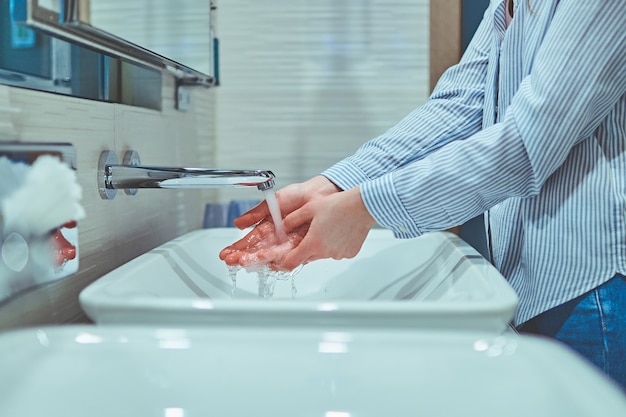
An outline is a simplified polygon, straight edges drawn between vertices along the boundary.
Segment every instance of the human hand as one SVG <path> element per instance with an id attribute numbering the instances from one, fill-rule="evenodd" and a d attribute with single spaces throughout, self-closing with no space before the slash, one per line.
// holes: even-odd
<path id="1" fill-rule="evenodd" d="M 275 262 L 277 268 L 284 270 L 291 270 L 301 265 L 315 260 L 327 258 L 337 259 L 352 258 L 358 254 L 367 235 L 376 222 L 367 210 L 362 200 L 359 187 L 342 192 L 330 194 L 310 201 L 299 209 L 294 211 L 286 216 L 283 221 L 286 230 L 293 230 L 306 226 L 306 232 L 299 243 L 281 258 Z"/>
<path id="2" fill-rule="evenodd" d="M 230 265 L 239 265 L 248 268 L 264 264 L 275 270 L 288 271 L 314 260 L 326 258 L 341 259 L 356 256 L 375 221 L 368 212 L 361 198 L 359 187 L 341 193 L 332 182 L 323 177 L 317 177 L 304 183 L 291 185 L 279 191 L 277 197 L 284 217 L 283 222 L 289 238 L 283 243 L 277 237 L 265 203 L 260 204 L 235 220 L 235 226 L 242 228 L 257 224 L 255 228 L 242 239 L 220 252 L 220 258 Z"/>
<path id="3" fill-rule="evenodd" d="M 289 185 L 284 188 L 277 191 L 276 195 L 279 205 L 282 217 L 301 207 L 308 202 L 320 197 L 341 191 L 338 187 L 325 177 L 321 176 L 316 176 L 305 182 Z M 246 212 L 234 220 L 234 225 L 240 229 L 245 229 L 258 223 L 265 218 L 269 218 L 270 214 L 266 201 L 265 200 Z"/>
<path id="4" fill-rule="evenodd" d="M 273 270 L 283 270 L 280 266 L 282 260 L 286 254 L 300 243 L 306 233 L 308 226 L 306 225 L 295 229 L 287 234 L 287 239 L 282 241 L 278 239 L 273 221 L 270 219 L 264 219 L 252 230 L 240 240 L 225 248 L 220 252 L 219 257 L 228 265 L 238 265 L 250 270 L 266 265 Z"/>
<path id="5" fill-rule="evenodd" d="M 69 229 L 77 227 L 77 221 L 71 221 L 64 224 L 53 232 L 51 239 L 56 266 L 62 266 L 68 261 L 75 259 L 77 254 L 76 247 L 72 243 L 67 240 L 60 229 L 67 228 Z"/>

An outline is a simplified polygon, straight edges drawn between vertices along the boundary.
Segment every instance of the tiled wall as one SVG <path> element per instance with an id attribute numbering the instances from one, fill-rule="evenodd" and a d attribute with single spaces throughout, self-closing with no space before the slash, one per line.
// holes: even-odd
<path id="1" fill-rule="evenodd" d="M 69 142 L 74 144 L 78 157 L 77 168 L 78 179 L 83 191 L 83 203 L 88 217 L 79 222 L 79 242 L 80 268 L 76 275 L 18 296 L 0 305 L 0 330 L 21 326 L 87 321 L 77 302 L 78 294 L 85 286 L 105 273 L 146 251 L 176 236 L 201 227 L 205 203 L 214 199 L 214 192 L 194 190 L 140 190 L 136 196 L 129 196 L 119 190 L 114 200 L 106 201 L 101 199 L 98 192 L 96 175 L 99 155 L 104 150 L 114 150 L 120 160 L 126 149 L 138 150 L 143 164 L 170 166 L 214 166 L 214 90 L 201 88 L 192 91 L 192 109 L 188 112 L 175 111 L 173 78 L 165 75 L 163 83 L 163 110 L 159 111 L 80 99 L 0 85 L 0 115 L 4 123 L 0 128 L 0 140 L 16 139 L 25 142 Z"/>
<path id="2" fill-rule="evenodd" d="M 221 166 L 269 169 L 276 174 L 278 187 L 305 180 L 355 151 L 363 142 L 384 132 L 426 99 L 429 92 L 429 0 L 369 0 L 328 0 L 306 1 L 280 0 L 226 0 L 218 2 L 217 31 L 220 41 L 221 85 L 216 93 L 219 104 L 217 111 L 219 146 L 217 150 L 217 162 Z M 221 190 L 219 198 L 225 202 L 238 197 L 229 190 Z"/>

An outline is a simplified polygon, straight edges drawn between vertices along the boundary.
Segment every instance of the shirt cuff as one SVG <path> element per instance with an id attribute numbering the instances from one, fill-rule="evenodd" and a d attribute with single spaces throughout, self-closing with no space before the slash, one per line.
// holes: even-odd
<path id="1" fill-rule="evenodd" d="M 344 191 L 355 187 L 369 180 L 369 177 L 356 165 L 346 160 L 342 160 L 336 164 L 321 173 L 321 175 L 327 178 Z"/>
<path id="2" fill-rule="evenodd" d="M 390 173 L 374 180 L 362 183 L 360 189 L 363 201 L 367 209 L 377 222 L 380 225 L 391 230 L 396 238 L 413 238 L 422 235 L 422 231 L 407 211 L 398 194 L 396 191 L 393 179 L 393 173 Z"/>

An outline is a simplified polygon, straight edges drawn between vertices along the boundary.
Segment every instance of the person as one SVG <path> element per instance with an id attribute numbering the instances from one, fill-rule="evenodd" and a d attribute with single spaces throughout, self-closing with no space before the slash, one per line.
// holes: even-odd
<path id="1" fill-rule="evenodd" d="M 572 347 L 626 389 L 626 0 L 516 0 L 492 0 L 462 60 L 443 74 L 429 99 L 385 133 L 365 143 L 353 154 L 306 182 L 288 185 L 277 192 L 285 229 L 290 232 L 290 244 L 277 251 L 266 204 L 257 206 L 236 220 L 237 227 L 246 228 L 261 222 L 247 237 L 224 249 L 220 255 L 227 263 L 246 265 L 251 256 L 266 260 L 273 268 L 289 270 L 320 258 L 349 258 L 356 255 L 369 231 L 376 224 L 391 229 L 397 238 L 411 238 L 429 232 L 449 229 L 483 213 L 491 260 L 516 291 L 520 301 L 513 323 L 519 330 L 550 336 Z"/>

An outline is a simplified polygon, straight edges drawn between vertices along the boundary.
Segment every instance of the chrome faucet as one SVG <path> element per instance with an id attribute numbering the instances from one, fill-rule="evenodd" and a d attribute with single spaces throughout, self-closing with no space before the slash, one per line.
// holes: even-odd
<path id="1" fill-rule="evenodd" d="M 100 157 L 98 173 L 98 181 L 100 194 L 103 199 L 112 199 L 115 195 L 117 189 L 123 189 L 129 194 L 135 194 L 138 188 L 166 188 L 189 189 L 235 187 L 255 187 L 262 191 L 275 187 L 274 174 L 268 170 L 235 170 L 196 168 L 142 166 L 139 161 L 139 157 L 136 151 L 126 151 L 122 165 L 118 164 L 115 154 L 111 151 L 103 151 Z"/>

